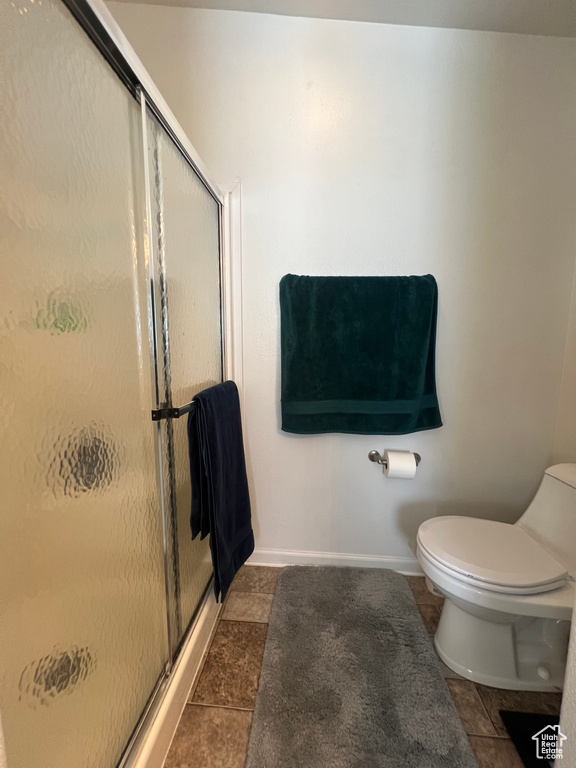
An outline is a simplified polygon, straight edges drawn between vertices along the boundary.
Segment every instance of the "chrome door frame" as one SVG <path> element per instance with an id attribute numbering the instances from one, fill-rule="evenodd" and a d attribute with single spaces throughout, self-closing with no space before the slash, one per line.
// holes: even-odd
<path id="1" fill-rule="evenodd" d="M 153 399 L 158 400 L 158 341 L 156 317 L 151 218 L 150 182 L 147 151 L 146 110 L 150 110 L 172 140 L 188 164 L 218 205 L 218 245 L 220 284 L 221 369 L 224 376 L 226 346 L 223 299 L 223 220 L 224 196 L 125 36 L 102 0 L 61 0 L 73 15 L 141 107 L 142 129 L 142 154 L 144 162 L 144 201 L 146 221 L 144 251 L 148 288 L 148 321 Z M 174 657 L 172 653 L 172 642 L 174 629 L 171 625 L 168 562 L 168 522 L 163 481 L 160 423 L 152 426 L 158 431 L 156 437 L 157 472 L 162 522 L 166 600 L 166 618 L 169 659 L 153 690 L 119 762 L 117 768 L 130 768 L 137 757 L 137 752 L 162 703 L 170 683 L 170 675 L 181 654 L 183 646 L 194 630 L 200 612 L 212 587 L 213 577 L 209 582 Z M 156 408 L 166 405 L 156 402 Z"/>
<path id="2" fill-rule="evenodd" d="M 165 129 L 212 196 L 222 209 L 224 197 L 208 170 L 125 36 L 102 0 L 62 0 L 137 100 L 139 87 L 144 95 L 148 106 Z"/>

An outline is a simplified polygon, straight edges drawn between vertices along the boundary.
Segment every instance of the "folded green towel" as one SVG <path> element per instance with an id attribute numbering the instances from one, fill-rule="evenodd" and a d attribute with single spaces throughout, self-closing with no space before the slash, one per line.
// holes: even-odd
<path id="1" fill-rule="evenodd" d="M 331 432 L 362 434 L 404 434 L 442 426 L 435 386 L 435 347 L 438 285 L 432 275 L 399 277 L 317 277 L 285 275 L 280 282 L 281 325 L 282 407 L 282 430 L 304 434 Z"/>

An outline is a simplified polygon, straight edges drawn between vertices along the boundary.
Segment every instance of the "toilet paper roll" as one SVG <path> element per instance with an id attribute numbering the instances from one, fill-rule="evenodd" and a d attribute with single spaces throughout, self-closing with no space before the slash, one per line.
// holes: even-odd
<path id="1" fill-rule="evenodd" d="M 415 455 L 410 451 L 388 451 L 386 450 L 383 457 L 386 463 L 383 470 L 386 477 L 402 479 L 411 479 L 415 477 L 417 467 Z"/>

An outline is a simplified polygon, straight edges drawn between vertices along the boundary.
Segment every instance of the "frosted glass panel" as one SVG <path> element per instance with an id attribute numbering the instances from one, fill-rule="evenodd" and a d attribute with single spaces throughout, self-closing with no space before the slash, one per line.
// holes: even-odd
<path id="1" fill-rule="evenodd" d="M 197 392 L 222 380 L 221 351 L 219 242 L 219 206 L 153 116 L 149 116 L 149 158 L 154 191 L 155 246 L 158 299 L 159 323 L 164 328 L 165 401 L 180 406 L 190 401 Z M 171 443 L 167 449 L 173 469 L 171 495 L 172 510 L 176 535 L 176 565 L 178 572 L 179 593 L 177 599 L 180 617 L 180 635 L 189 624 L 212 572 L 208 540 L 191 540 L 190 521 L 190 481 L 186 418 L 167 424 L 166 437 Z"/>
<path id="2" fill-rule="evenodd" d="M 144 283 L 137 251 L 139 225 L 135 195 L 143 162 L 139 139 L 139 108 L 59 0 L 0 2 L 0 47 L 3 57 L 0 121 L 0 424 L 0 485 L 3 494 L 0 521 L 0 702 L 9 768 L 110 768 L 116 764 L 168 659 L 161 529 L 154 450 Z"/>

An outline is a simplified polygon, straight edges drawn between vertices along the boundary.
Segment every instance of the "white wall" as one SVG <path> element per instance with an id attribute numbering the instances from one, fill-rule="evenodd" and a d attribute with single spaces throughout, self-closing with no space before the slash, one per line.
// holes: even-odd
<path id="1" fill-rule="evenodd" d="M 119 4 L 110 4 L 116 17 L 215 178 L 225 181 L 242 178 L 244 275 L 245 427 L 257 535 L 258 561 L 307 559 L 305 555 L 287 556 L 284 551 L 342 553 L 387 558 L 392 565 L 412 556 L 410 546 L 420 521 L 437 514 L 472 514 L 513 522 L 527 505 L 552 457 L 576 246 L 576 131 L 576 40 Z M 279 332 L 278 281 L 287 272 L 307 274 L 434 274 L 440 284 L 437 378 L 444 428 L 401 437 L 287 435 L 279 430 Z M 415 481 L 388 481 L 366 457 L 370 449 L 409 448 L 423 455 Z"/>
<path id="2" fill-rule="evenodd" d="M 564 364 L 559 403 L 554 448 L 554 463 L 576 462 L 576 272 L 575 270 L 572 292 L 572 297 L 565 352 Z"/>

